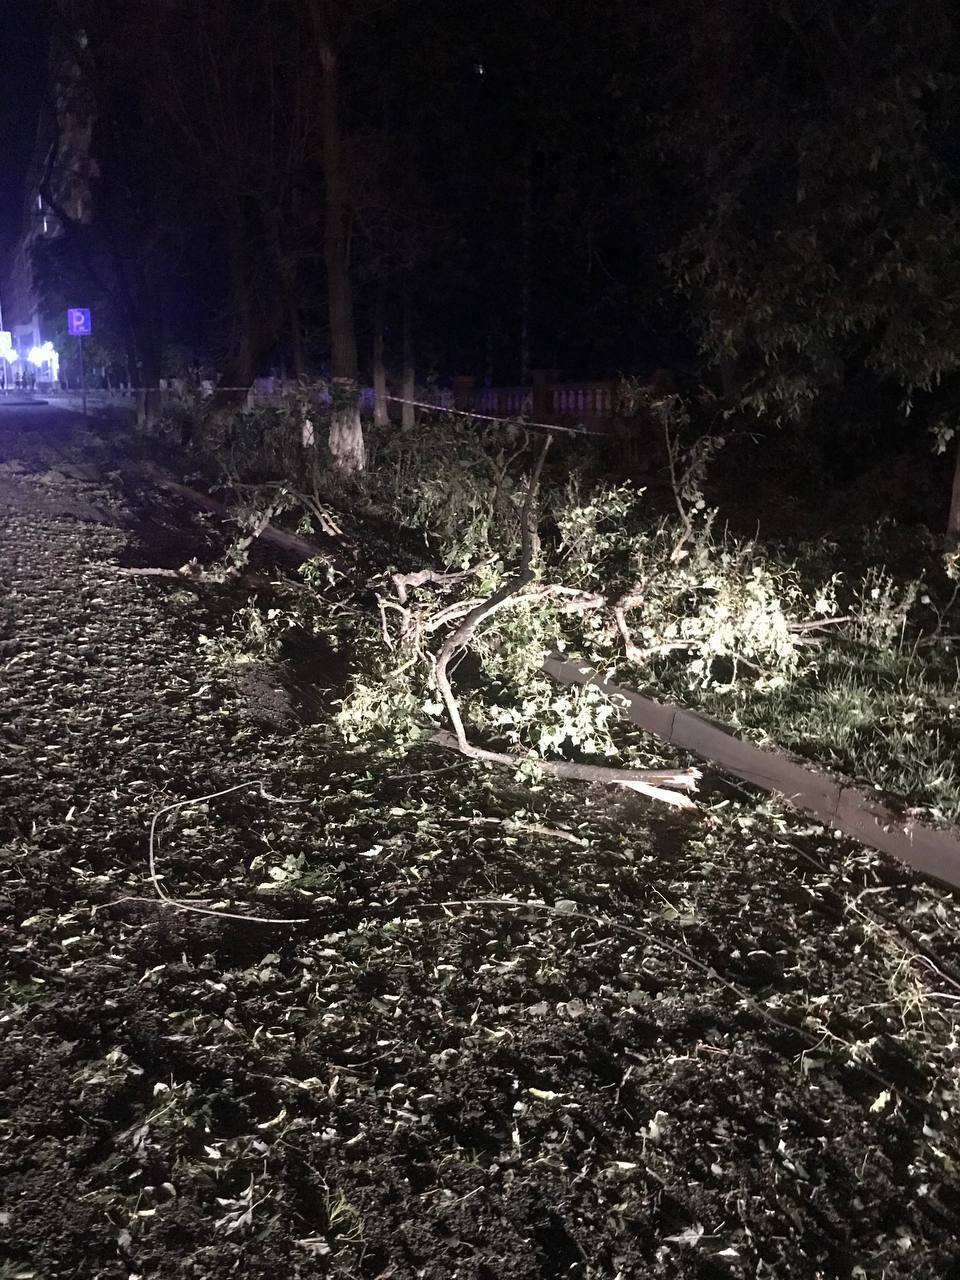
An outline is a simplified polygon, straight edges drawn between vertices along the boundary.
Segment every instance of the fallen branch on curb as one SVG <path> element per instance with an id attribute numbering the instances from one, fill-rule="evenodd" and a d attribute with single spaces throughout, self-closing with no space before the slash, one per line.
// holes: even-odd
<path id="1" fill-rule="evenodd" d="M 304 538 L 275 528 L 267 522 L 259 531 L 257 536 L 264 542 L 275 546 L 296 560 L 298 564 L 324 556 L 332 560 L 339 571 L 346 572 L 351 566 L 341 556 L 323 549 Z M 224 504 L 209 496 L 173 480 L 157 468 L 151 466 L 146 468 L 147 477 L 161 489 L 177 496 L 202 509 L 217 515 L 226 520 L 234 520 L 237 514 Z"/>
<path id="2" fill-rule="evenodd" d="M 518 769 L 523 766 L 532 766 L 551 777 L 604 785 L 618 785 L 635 789 L 652 798 L 664 801 L 680 808 L 696 808 L 692 800 L 676 791 L 696 791 L 702 774 L 700 770 L 695 768 L 676 770 L 635 770 L 544 759 L 533 755 L 525 756 L 489 750 L 468 744 L 469 750 L 464 752 L 456 736 L 448 731 L 440 731 L 430 737 L 430 741 L 447 749 L 460 751 L 474 759 Z"/>
<path id="3" fill-rule="evenodd" d="M 562 685 L 595 685 L 617 700 L 623 715 L 639 728 L 674 746 L 710 761 L 725 772 L 766 791 L 779 794 L 795 808 L 809 812 L 821 822 L 863 844 L 893 856 L 921 874 L 952 888 L 960 888 L 960 831 L 955 827 L 928 825 L 881 803 L 875 794 L 848 782 L 829 771 L 820 769 L 778 748 L 763 748 L 683 706 L 659 702 L 648 695 L 612 683 L 588 664 L 552 655 L 545 660 L 542 671 Z"/>

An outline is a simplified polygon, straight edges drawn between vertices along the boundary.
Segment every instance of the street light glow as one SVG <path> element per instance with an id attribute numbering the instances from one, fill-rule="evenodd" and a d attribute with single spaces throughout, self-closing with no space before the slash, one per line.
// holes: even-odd
<path id="1" fill-rule="evenodd" d="M 59 356 L 51 341 L 47 341 L 40 345 L 32 347 L 27 356 L 28 362 L 38 368 L 45 364 L 49 364 L 52 379 L 56 380 L 59 375 Z M 9 361 L 10 357 L 8 353 L 4 353 Z M 16 356 L 14 352 L 14 361 Z"/>

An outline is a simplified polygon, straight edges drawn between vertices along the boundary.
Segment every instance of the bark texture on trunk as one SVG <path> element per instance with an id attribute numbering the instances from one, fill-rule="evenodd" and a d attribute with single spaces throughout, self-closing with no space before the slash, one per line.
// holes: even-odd
<path id="1" fill-rule="evenodd" d="M 221 368 L 220 389 L 228 389 L 225 397 L 237 399 L 238 389 L 248 389 L 260 371 L 261 365 L 275 341 L 277 332 L 272 313 L 274 299 L 265 293 L 258 278 L 256 254 L 251 247 L 258 239 L 259 217 L 251 204 L 240 202 L 234 216 L 227 223 L 227 247 L 230 282 L 230 298 L 234 329 L 232 351 Z"/>
<path id="2" fill-rule="evenodd" d="M 402 429 L 410 429 L 414 427 L 416 418 L 414 405 L 410 402 L 416 399 L 414 350 L 411 321 L 409 306 L 405 304 L 403 322 L 403 340 L 402 415 Z"/>
<path id="3" fill-rule="evenodd" d="M 347 475 L 363 471 L 366 461 L 365 450 L 359 412 L 359 391 L 355 380 L 343 378 L 332 378 L 332 397 L 329 439 L 329 448 L 336 468 Z"/>
<path id="4" fill-rule="evenodd" d="M 354 473 L 364 468 L 365 452 L 360 418 L 357 379 L 358 363 L 349 262 L 348 198 L 339 116 L 338 53 L 325 7 L 315 1 L 310 7 L 318 42 L 322 73 L 322 126 L 325 215 L 324 257 L 327 277 L 333 398 L 329 444 L 334 466 L 343 473 Z"/>
<path id="5" fill-rule="evenodd" d="M 382 285 L 377 290 L 374 319 L 373 350 L 374 423 L 378 427 L 384 427 L 389 425 L 386 370 L 384 362 L 384 317 L 385 307 Z"/>
<path id="6" fill-rule="evenodd" d="M 532 292 L 531 271 L 532 215 L 533 188 L 531 168 L 531 155 L 528 147 L 524 159 L 523 198 L 521 214 L 521 287 L 520 291 L 519 380 L 521 385 L 526 386 L 530 383 L 531 360 L 531 304 Z"/>

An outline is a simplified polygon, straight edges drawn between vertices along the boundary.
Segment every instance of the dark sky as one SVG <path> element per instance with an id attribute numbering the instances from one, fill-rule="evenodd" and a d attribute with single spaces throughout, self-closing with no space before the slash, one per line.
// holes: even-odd
<path id="1" fill-rule="evenodd" d="M 17 3 L 13 0 L 0 0 L 0 253 L 6 254 L 19 233 L 24 197 L 24 178 L 36 138 L 45 44 L 45 26 L 42 3 Z"/>

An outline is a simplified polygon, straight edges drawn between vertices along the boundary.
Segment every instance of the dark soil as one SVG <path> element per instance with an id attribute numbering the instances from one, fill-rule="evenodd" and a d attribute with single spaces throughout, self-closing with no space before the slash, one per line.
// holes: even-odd
<path id="1" fill-rule="evenodd" d="M 140 448 L 50 412 L 0 410 L 0 1141 L 0 1278 L 92 1280 L 361 1277 L 485 1280 L 782 1277 L 960 1277 L 960 1015 L 960 910 L 954 898 L 776 808 L 706 792 L 699 814 L 683 818 L 606 792 L 524 784 L 428 750 L 401 762 L 351 754 L 270 666 L 224 664 L 201 638 L 244 603 L 224 588 L 121 575 L 119 567 L 217 556 L 229 532 L 172 505 L 136 477 Z M 166 891 L 236 915 L 303 920 L 285 925 L 182 912 L 157 902 L 147 871 L 149 821 L 161 807 L 260 778 L 277 803 L 252 787 L 166 815 L 157 865 Z"/>

